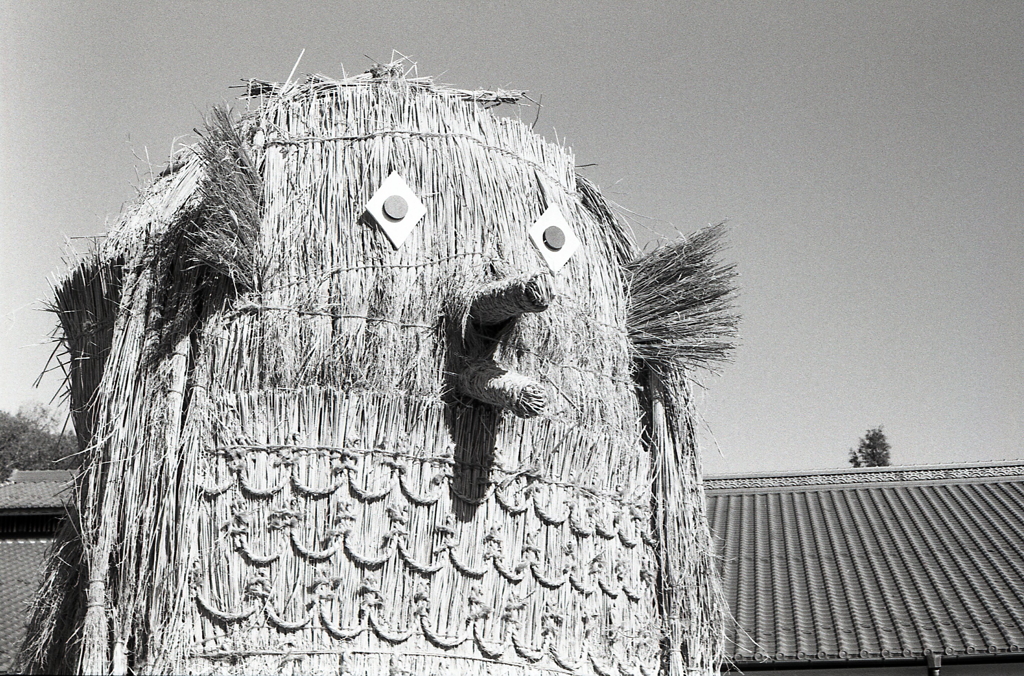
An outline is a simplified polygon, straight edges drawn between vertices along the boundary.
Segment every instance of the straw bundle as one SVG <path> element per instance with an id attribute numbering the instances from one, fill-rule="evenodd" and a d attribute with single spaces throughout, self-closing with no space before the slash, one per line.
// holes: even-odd
<path id="1" fill-rule="evenodd" d="M 111 234 L 98 257 L 64 280 L 57 303 L 71 357 L 85 362 L 72 378 L 72 401 L 88 432 L 80 438 L 90 457 L 79 485 L 79 512 L 47 574 L 21 664 L 30 672 L 457 674 L 651 674 L 688 668 L 711 674 L 719 659 L 717 606 L 699 523 L 702 510 L 685 399 L 666 397 L 643 352 L 631 344 L 636 305 L 626 293 L 646 278 L 628 234 L 593 186 L 574 176 L 571 154 L 534 136 L 525 125 L 484 111 L 519 95 L 447 89 L 388 67 L 339 82 L 312 76 L 302 84 L 248 83 L 253 106 L 237 123 L 215 112 L 194 153 L 157 181 Z M 399 172 L 427 212 L 398 249 L 363 214 L 369 199 L 391 173 Z M 582 245 L 554 278 L 529 239 L 529 227 L 555 204 Z M 100 306 L 110 328 L 88 352 L 86 318 Z M 698 584 L 680 594 L 679 575 L 693 573 Z"/>
<path id="2" fill-rule="evenodd" d="M 713 558 L 713 545 L 705 510 L 705 502 L 689 386 L 677 372 L 664 381 L 656 373 L 648 373 L 650 435 L 655 465 L 652 469 L 659 563 L 659 599 L 665 632 L 665 661 L 668 674 L 715 673 L 720 669 L 724 648 L 723 626 L 726 619 L 726 603 L 720 587 Z"/>
<path id="3" fill-rule="evenodd" d="M 735 337 L 738 317 L 733 310 L 735 270 L 733 266 L 720 263 L 716 258 L 721 250 L 724 222 L 660 247 L 630 263 L 628 268 L 631 275 L 629 329 L 631 339 L 639 355 L 649 366 L 664 373 L 696 367 L 711 367 L 725 359 L 731 351 Z"/>

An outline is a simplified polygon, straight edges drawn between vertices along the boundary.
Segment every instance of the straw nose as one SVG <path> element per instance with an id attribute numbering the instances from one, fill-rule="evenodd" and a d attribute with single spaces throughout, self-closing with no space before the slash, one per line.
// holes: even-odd
<path id="1" fill-rule="evenodd" d="M 518 276 L 498 281 L 482 287 L 472 300 L 470 314 L 473 320 L 484 326 L 493 325 L 526 313 L 538 313 L 546 310 L 554 298 L 554 291 L 551 275 L 546 273 L 539 273 L 528 276 Z"/>

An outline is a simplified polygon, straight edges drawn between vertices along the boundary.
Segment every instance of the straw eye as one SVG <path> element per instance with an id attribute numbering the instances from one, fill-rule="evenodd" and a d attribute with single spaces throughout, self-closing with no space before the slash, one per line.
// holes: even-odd
<path id="1" fill-rule="evenodd" d="M 579 247 L 580 242 L 556 205 L 551 205 L 541 216 L 529 230 L 530 237 L 552 272 L 558 272 L 572 256 Z"/>
<path id="2" fill-rule="evenodd" d="M 367 203 L 366 213 L 384 233 L 395 248 L 400 248 L 418 222 L 426 212 L 426 208 L 398 173 L 392 173 L 382 184 Z"/>

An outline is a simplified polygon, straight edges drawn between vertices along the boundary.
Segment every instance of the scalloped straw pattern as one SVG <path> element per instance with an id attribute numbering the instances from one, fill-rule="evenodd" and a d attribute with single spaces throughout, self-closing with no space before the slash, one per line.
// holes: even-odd
<path id="1" fill-rule="evenodd" d="M 89 460 L 78 484 L 78 508 L 49 569 L 21 658 L 29 672 L 127 673 L 598 674 L 716 673 L 721 654 L 713 568 L 703 566 L 708 546 L 692 436 L 649 432 L 671 423 L 648 395 L 651 376 L 630 344 L 627 262 L 639 253 L 594 187 L 575 177 L 571 153 L 541 140 L 523 123 L 484 110 L 515 95 L 449 89 L 384 70 L 338 82 L 312 76 L 303 84 L 250 83 L 251 107 L 236 124 L 217 113 L 198 144 L 153 184 L 113 230 L 96 258 L 85 261 L 59 285 L 56 304 L 69 354 L 69 380 L 76 427 Z M 509 277 L 529 279 L 547 271 L 526 232 L 551 204 L 558 205 L 583 244 L 558 277 L 547 309 L 518 317 L 497 333 L 463 341 L 471 299 Z M 482 356 L 541 388 L 549 404 L 530 419 L 465 396 L 457 386 L 462 372 Z M 397 170 L 427 206 L 427 214 L 398 251 L 359 216 L 382 179 Z M 666 501 L 677 501 L 694 532 L 669 550 L 694 560 L 685 600 L 675 567 L 666 587 L 663 539 L 679 534 L 658 525 Z M 678 484 L 653 491 L 668 462 Z"/>

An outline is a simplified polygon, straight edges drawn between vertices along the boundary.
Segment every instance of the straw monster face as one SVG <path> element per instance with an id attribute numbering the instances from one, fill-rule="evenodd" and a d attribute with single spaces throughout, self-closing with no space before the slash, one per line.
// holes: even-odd
<path id="1" fill-rule="evenodd" d="M 492 358 L 497 347 L 522 314 L 544 312 L 554 297 L 555 280 L 551 276 L 558 273 L 579 247 L 580 242 L 557 206 L 549 206 L 529 230 L 529 237 L 551 272 L 508 276 L 473 290 L 465 300 L 462 316 L 455 318 L 461 333 L 449 330 L 451 361 L 456 370 L 451 380 L 459 392 L 476 400 L 506 409 L 521 417 L 532 417 L 542 413 L 547 404 L 547 393 L 544 387 L 533 379 L 499 366 Z M 397 251 L 427 210 L 402 177 L 396 172 L 388 176 L 367 204 L 363 220 L 374 225 L 386 236 Z"/>

